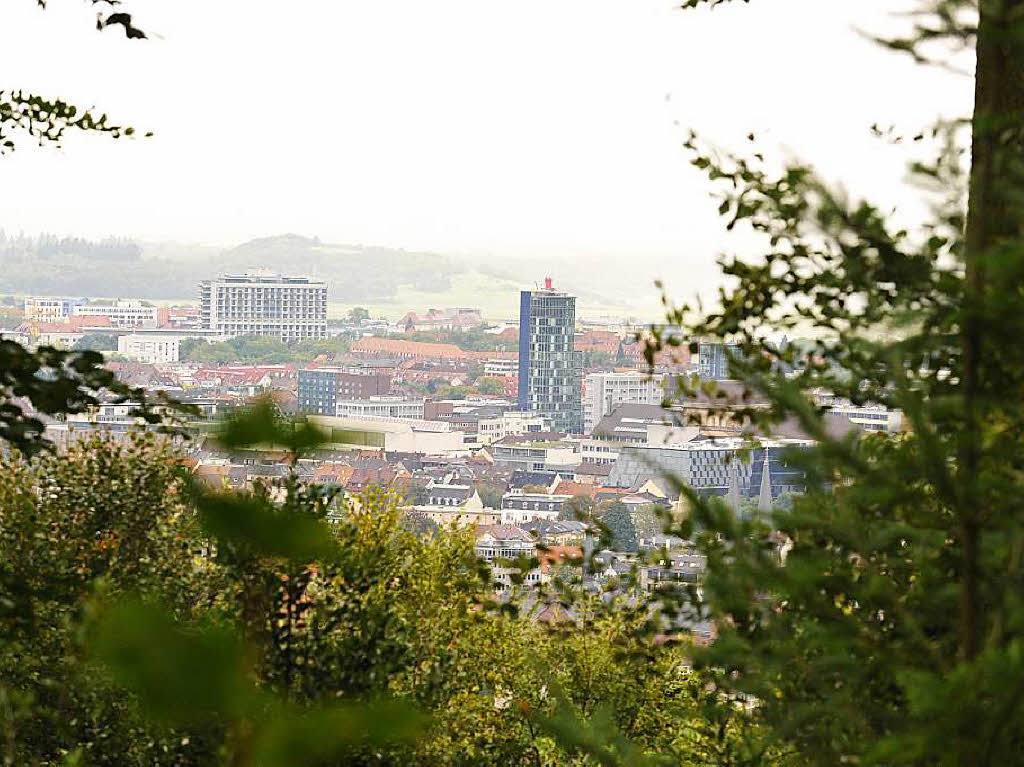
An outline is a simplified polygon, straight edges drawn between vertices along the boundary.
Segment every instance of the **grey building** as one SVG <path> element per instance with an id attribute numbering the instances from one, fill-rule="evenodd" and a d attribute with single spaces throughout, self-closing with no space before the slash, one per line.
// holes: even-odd
<path id="1" fill-rule="evenodd" d="M 260 273 L 224 274 L 216 279 L 203 281 L 199 284 L 201 328 L 219 331 L 230 336 L 248 335 L 274 337 L 286 342 L 326 338 L 327 288 L 324 282 L 302 277 L 259 272 Z"/>
<path id="2" fill-rule="evenodd" d="M 552 289 L 550 278 L 545 281 L 545 289 L 521 292 L 518 381 L 518 396 L 520 409 L 526 412 L 539 413 L 551 419 L 553 429 L 560 432 L 578 434 L 583 432 L 583 418 L 581 394 L 582 384 L 582 362 L 580 353 L 574 350 L 575 322 L 575 297 Z"/>
<path id="3" fill-rule="evenodd" d="M 784 494 L 798 494 L 804 492 L 806 481 L 802 471 L 786 462 L 783 454 L 786 449 L 806 447 L 810 442 L 765 443 L 743 455 L 744 441 L 737 439 L 693 441 L 675 446 L 631 447 L 623 452 L 612 469 L 608 483 L 612 487 L 638 487 L 651 479 L 669 493 L 673 488 L 673 479 L 680 481 L 702 495 L 738 496 L 738 500 L 753 500 L 767 492 L 772 500 Z M 767 467 L 767 479 L 762 475 Z"/>
<path id="4" fill-rule="evenodd" d="M 298 371 L 297 399 L 299 411 L 305 413 L 334 416 L 337 412 L 338 400 L 360 399 L 389 394 L 391 386 L 391 375 L 374 369 L 346 367 L 331 367 Z"/>

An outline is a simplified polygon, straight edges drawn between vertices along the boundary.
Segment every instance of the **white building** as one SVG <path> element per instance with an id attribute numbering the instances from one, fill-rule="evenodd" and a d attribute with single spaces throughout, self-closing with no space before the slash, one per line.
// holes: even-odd
<path id="1" fill-rule="evenodd" d="M 469 451 L 465 448 L 464 432 L 452 430 L 449 423 L 430 421 L 418 421 L 383 418 L 362 418 L 319 416 L 310 415 L 309 421 L 324 431 L 330 449 L 344 449 L 382 450 L 388 452 L 418 453 L 451 457 L 467 455 Z"/>
<path id="2" fill-rule="evenodd" d="M 856 406 L 849 403 L 832 404 L 830 411 L 845 418 L 851 423 L 867 431 L 884 431 L 890 433 L 895 433 L 901 431 L 903 424 L 903 416 L 902 411 L 889 409 L 884 407 Z"/>
<path id="3" fill-rule="evenodd" d="M 406 399 L 399 397 L 378 396 L 365 399 L 337 400 L 335 415 L 342 417 L 364 418 L 371 417 L 419 420 L 424 420 L 424 399 Z"/>
<path id="4" fill-rule="evenodd" d="M 85 304 L 74 306 L 73 316 L 94 317 L 109 317 L 111 326 L 119 328 L 153 327 L 157 326 L 157 308 L 152 306 L 145 306 L 140 300 L 118 300 L 111 304 Z"/>
<path id="5" fill-rule="evenodd" d="M 518 359 L 507 359 L 495 358 L 486 360 L 484 364 L 484 375 L 489 376 L 496 376 L 503 377 L 516 375 L 518 371 Z"/>
<path id="6" fill-rule="evenodd" d="M 663 374 L 650 375 L 637 371 L 619 373 L 596 373 L 586 376 L 584 387 L 584 428 L 589 434 L 601 419 L 612 412 L 615 406 L 623 403 L 653 405 L 660 405 L 664 398 Z"/>
<path id="7" fill-rule="evenodd" d="M 131 334 L 118 337 L 118 353 L 140 362 L 154 364 L 175 362 L 179 361 L 181 336 L 151 336 Z"/>
<path id="8" fill-rule="evenodd" d="M 481 418 L 478 423 L 478 442 L 482 445 L 488 445 L 512 435 L 521 435 L 533 432 L 542 432 L 550 429 L 550 419 L 539 414 L 511 411 L 495 416 Z"/>
<path id="9" fill-rule="evenodd" d="M 31 296 L 25 298 L 24 313 L 25 321 L 36 321 L 55 322 L 68 319 L 72 315 L 76 305 L 82 303 L 82 299 L 63 297 Z"/>
<path id="10" fill-rule="evenodd" d="M 274 337 L 286 342 L 310 338 L 319 339 L 326 338 L 327 290 L 326 283 L 305 277 L 287 276 L 265 272 L 239 274 L 225 274 L 214 280 L 200 282 L 200 315 L 203 328 L 220 331 L 232 336 L 249 335 Z"/>

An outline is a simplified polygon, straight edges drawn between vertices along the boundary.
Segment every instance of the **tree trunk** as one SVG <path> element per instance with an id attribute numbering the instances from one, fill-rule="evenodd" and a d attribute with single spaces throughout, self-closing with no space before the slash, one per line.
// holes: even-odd
<path id="1" fill-rule="evenodd" d="M 962 329 L 962 379 L 965 419 L 958 452 L 960 485 L 959 516 L 962 553 L 960 634 L 961 658 L 971 661 L 980 650 L 983 624 L 979 593 L 981 537 L 984 499 L 979 489 L 984 401 L 986 355 L 999 352 L 985 347 L 986 306 L 989 290 L 1009 287 L 986 283 L 986 262 L 994 247 L 1007 239 L 1020 239 L 1020 214 L 1012 200 L 1014 190 L 1020 188 L 1024 143 L 1021 139 L 1024 111 L 1024 0 L 980 0 L 970 183 L 965 242 L 966 288 Z"/>

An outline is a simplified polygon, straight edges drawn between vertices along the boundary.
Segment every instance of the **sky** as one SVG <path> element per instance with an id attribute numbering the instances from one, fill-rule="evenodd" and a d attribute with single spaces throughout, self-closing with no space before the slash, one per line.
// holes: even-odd
<path id="1" fill-rule="evenodd" d="M 44 12 L 31 0 L 0 2 L 0 84 L 99 107 L 115 120 L 156 132 L 153 138 L 116 142 L 100 137 L 71 137 L 60 150 L 36 148 L 26 139 L 12 155 L 0 157 L 0 229 L 232 245 L 256 237 L 293 232 L 333 242 L 373 244 L 504 258 L 603 258 L 653 272 L 708 264 L 726 247 L 705 179 L 689 166 L 681 144 L 687 128 L 728 147 L 753 130 L 772 156 L 798 156 L 850 190 L 914 214 L 913 196 L 901 185 L 905 156 L 869 135 L 872 122 L 892 123 L 911 132 L 940 115 L 968 114 L 972 96 L 970 78 L 915 66 L 907 58 L 880 50 L 856 30 L 892 31 L 894 0 L 758 0 L 701 11 L 681 11 L 669 0 L 407 0 L 165 0 L 125 4 L 152 39 L 128 42 L 118 30 L 93 31 L 94 12 L 84 0 L 52 0 Z"/>

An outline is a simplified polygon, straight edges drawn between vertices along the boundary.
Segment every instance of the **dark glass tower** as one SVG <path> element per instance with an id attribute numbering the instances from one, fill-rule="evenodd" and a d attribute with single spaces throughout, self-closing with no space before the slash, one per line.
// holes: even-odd
<path id="1" fill-rule="evenodd" d="M 583 420 L 581 394 L 582 370 L 580 354 L 574 350 L 575 322 L 575 297 L 552 290 L 550 278 L 545 281 L 545 289 L 521 292 L 518 391 L 520 409 L 549 417 L 556 431 L 579 434 L 583 429 Z"/>

